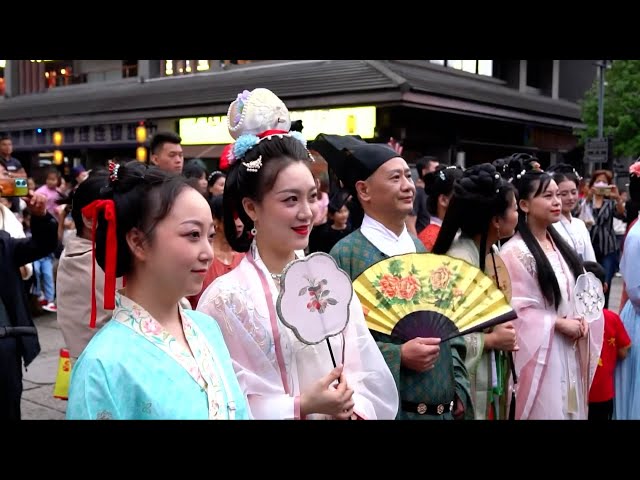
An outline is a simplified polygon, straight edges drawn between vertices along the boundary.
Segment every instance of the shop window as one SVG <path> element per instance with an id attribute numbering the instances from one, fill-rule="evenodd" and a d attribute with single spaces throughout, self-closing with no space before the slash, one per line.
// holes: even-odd
<path id="1" fill-rule="evenodd" d="M 94 127 L 94 140 L 97 142 L 101 142 L 105 141 L 105 130 L 104 126 L 100 125 Z"/>
<path id="2" fill-rule="evenodd" d="M 114 141 L 120 141 L 122 138 L 122 126 L 120 125 L 111 125 L 110 131 L 111 135 L 111 140 Z"/>

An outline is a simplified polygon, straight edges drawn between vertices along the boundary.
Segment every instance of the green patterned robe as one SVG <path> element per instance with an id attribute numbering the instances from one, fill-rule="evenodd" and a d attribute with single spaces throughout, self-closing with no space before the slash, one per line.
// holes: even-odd
<path id="1" fill-rule="evenodd" d="M 471 399 L 468 374 L 465 366 L 466 344 L 462 338 L 458 337 L 440 345 L 440 354 L 434 368 L 429 371 L 421 373 L 401 367 L 401 342 L 381 333 L 371 331 L 394 377 L 399 394 L 400 400 L 433 405 L 442 403 L 447 404 L 457 396 L 463 402 L 465 410 L 464 419 L 474 419 L 473 405 Z M 370 266 L 388 257 L 367 239 L 358 229 L 337 243 L 330 253 L 342 269 L 354 280 Z M 454 419 L 452 413 L 448 412 L 442 415 L 423 415 L 403 411 L 400 406 L 396 420 Z M 426 252 L 423 244 L 417 238 L 413 237 L 417 252 Z"/>
<path id="2" fill-rule="evenodd" d="M 491 408 L 494 412 L 494 419 L 507 419 L 507 390 L 506 386 L 509 382 L 510 372 L 506 353 L 494 350 L 484 352 L 484 337 L 491 329 L 486 330 L 488 331 L 469 334 L 464 336 L 467 349 L 465 363 L 469 376 L 470 388 L 477 420 L 487 420 Z M 474 241 L 468 237 L 462 236 L 455 240 L 446 255 L 463 260 L 479 269 L 480 263 L 479 251 Z M 496 381 L 497 387 L 493 387 L 494 382 L 492 365 L 494 358 L 496 367 Z"/>

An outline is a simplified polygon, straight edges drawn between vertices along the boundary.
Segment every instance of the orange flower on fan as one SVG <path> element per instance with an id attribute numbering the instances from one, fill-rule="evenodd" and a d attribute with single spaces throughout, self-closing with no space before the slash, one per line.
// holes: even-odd
<path id="1" fill-rule="evenodd" d="M 380 283 L 380 287 L 384 296 L 390 299 L 397 296 L 400 279 L 394 276 L 389 274 L 384 274 L 378 283 Z"/>
<path id="2" fill-rule="evenodd" d="M 451 279 L 451 272 L 447 268 L 442 266 L 433 271 L 430 276 L 431 284 L 434 290 L 438 290 L 446 288 L 448 286 Z"/>
<path id="3" fill-rule="evenodd" d="M 401 279 L 398 286 L 398 296 L 406 300 L 410 300 L 414 298 L 417 292 L 419 292 L 421 288 L 421 285 L 418 279 L 414 275 L 410 275 Z"/>
<path id="4" fill-rule="evenodd" d="M 453 296 L 456 297 L 461 297 L 463 294 L 462 290 L 458 288 L 454 288 L 452 291 Z"/>

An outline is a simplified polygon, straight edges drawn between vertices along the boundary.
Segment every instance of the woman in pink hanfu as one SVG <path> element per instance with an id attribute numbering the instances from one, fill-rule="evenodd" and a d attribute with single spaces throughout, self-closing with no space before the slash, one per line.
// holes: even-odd
<path id="1" fill-rule="evenodd" d="M 519 212 L 518 233 L 506 243 L 501 252 L 512 282 L 512 305 L 520 317 L 514 322 L 519 349 L 513 356 L 518 379 L 516 387 L 516 419 L 587 419 L 588 403 L 588 391 L 594 376 L 603 341 L 604 320 L 602 316 L 590 323 L 574 313 L 573 295 L 576 278 L 584 272 L 579 258 L 552 226 L 561 216 L 561 206 L 557 185 L 550 175 L 537 170 L 519 174 L 515 180 L 519 195 Z"/>
<path id="2" fill-rule="evenodd" d="M 312 159 L 301 136 L 296 132 L 289 132 L 290 121 L 286 105 L 268 89 L 257 89 L 241 94 L 231 106 L 229 114 L 230 132 L 236 139 L 233 158 L 224 192 L 224 227 L 233 232 L 235 218 L 240 218 L 244 225 L 243 235 L 228 240 L 233 250 L 248 253 L 234 270 L 215 280 L 201 296 L 197 310 L 210 314 L 218 321 L 230 352 L 239 382 L 248 400 L 252 416 L 257 419 L 394 419 L 398 409 L 398 397 L 393 377 L 365 323 L 362 307 L 356 295 L 352 293 L 351 304 L 341 303 L 350 316 L 346 328 L 342 333 L 329 338 L 331 350 L 324 341 L 313 346 L 300 341 L 292 330 L 279 319 L 276 310 L 283 269 L 306 247 L 317 209 L 317 188 L 308 165 Z M 338 292 L 353 288 L 345 274 L 345 282 L 336 288 Z M 320 302 L 309 299 L 308 309 L 321 308 Z M 334 369 L 331 351 L 337 364 Z M 324 285 L 329 290 L 335 285 Z"/>

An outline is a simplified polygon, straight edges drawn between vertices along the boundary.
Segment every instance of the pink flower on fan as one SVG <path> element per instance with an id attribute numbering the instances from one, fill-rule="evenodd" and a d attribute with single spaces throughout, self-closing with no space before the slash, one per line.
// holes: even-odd
<path id="1" fill-rule="evenodd" d="M 640 177 L 640 161 L 637 161 L 629 167 L 629 173 L 634 176 Z"/>
<path id="2" fill-rule="evenodd" d="M 400 280 L 397 276 L 386 274 L 381 277 L 379 282 L 383 295 L 387 298 L 391 299 L 396 297 L 398 293 L 398 289 Z"/>
<path id="3" fill-rule="evenodd" d="M 401 278 L 399 284 L 398 283 L 397 295 L 401 298 L 405 300 L 412 300 L 415 296 L 421 289 L 421 285 L 418 279 L 413 275 L 411 274 L 406 277 Z"/>

